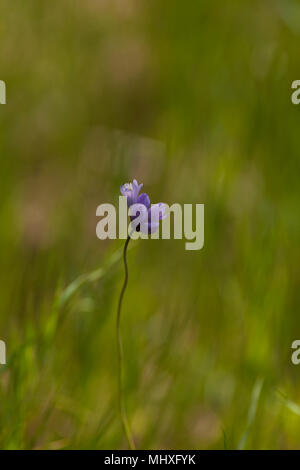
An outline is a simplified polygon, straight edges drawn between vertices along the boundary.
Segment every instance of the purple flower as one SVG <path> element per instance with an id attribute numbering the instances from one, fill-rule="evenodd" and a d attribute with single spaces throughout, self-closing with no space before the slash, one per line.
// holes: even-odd
<path id="1" fill-rule="evenodd" d="M 141 232 L 150 234 L 156 232 L 159 227 L 159 222 L 167 216 L 166 211 L 167 206 L 163 203 L 158 203 L 151 206 L 150 201 L 149 195 L 145 193 L 139 194 L 140 190 L 144 184 L 138 184 L 137 180 L 134 179 L 132 183 L 126 183 L 120 187 L 122 195 L 127 197 L 127 201 L 128 207 L 131 207 L 132 209 L 136 209 L 135 214 L 129 217 L 132 223 L 137 217 L 141 216 L 140 223 L 135 226 L 135 223 L 133 226 L 137 232 L 141 231 Z M 134 208 L 133 205 L 139 205 Z"/>
<path id="2" fill-rule="evenodd" d="M 129 207 L 134 204 L 138 203 L 138 196 L 143 184 L 139 185 L 136 179 L 134 179 L 132 183 L 126 183 L 120 187 L 121 194 L 126 197 L 127 197 L 127 201 L 128 207 Z"/>
<path id="3" fill-rule="evenodd" d="M 147 225 L 142 224 L 141 229 L 142 232 L 151 234 L 157 231 L 159 227 L 159 222 L 163 219 L 167 217 L 166 208 L 166 204 L 165 204 L 161 202 L 159 203 L 153 204 L 148 210 L 148 218 Z"/>

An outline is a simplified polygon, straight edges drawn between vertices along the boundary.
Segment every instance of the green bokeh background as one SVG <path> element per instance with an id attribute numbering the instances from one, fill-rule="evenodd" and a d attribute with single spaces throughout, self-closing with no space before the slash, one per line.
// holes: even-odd
<path id="1" fill-rule="evenodd" d="M 103 202 L 118 203 L 119 185 L 136 177 L 154 202 L 205 203 L 205 245 L 202 251 L 185 251 L 183 240 L 156 240 L 132 242 L 128 255 L 130 278 L 123 309 L 122 325 L 125 359 L 125 383 L 128 414 L 138 448 L 207 449 L 284 449 L 300 447 L 300 368 L 291 363 L 291 343 L 300 337 L 299 158 L 300 109 L 291 103 L 291 82 L 299 77 L 300 3 L 292 0 L 203 0 L 182 2 L 178 0 L 53 0 L 49 3 L 35 0 L 0 0 L 0 78 L 7 84 L 7 105 L 0 105 L 0 239 L 1 247 L 0 294 L 0 336 L 7 344 L 7 366 L 0 366 L 0 447 L 6 449 L 106 449 L 127 448 L 117 409 L 116 308 L 123 277 L 120 255 L 122 240 L 101 241 L 96 238 L 96 207 Z"/>

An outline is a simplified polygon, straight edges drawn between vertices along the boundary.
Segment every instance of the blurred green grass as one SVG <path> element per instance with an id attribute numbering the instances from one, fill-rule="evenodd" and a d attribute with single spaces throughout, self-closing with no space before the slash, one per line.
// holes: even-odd
<path id="1" fill-rule="evenodd" d="M 299 256 L 299 109 L 290 103 L 291 82 L 299 77 L 298 51 L 300 7 L 296 1 L 211 1 L 190 2 L 147 0 L 56 1 L 48 2 L 3 0 L 0 5 L 1 77 L 7 84 L 7 105 L 0 107 L 0 238 L 2 249 L 0 277 L 0 336 L 7 344 L 8 364 L 0 367 L 0 447 L 7 449 L 103 448 L 110 449 L 126 447 L 117 410 L 117 374 L 115 334 L 115 314 L 123 270 L 118 258 L 123 241 L 100 242 L 95 236 L 96 208 L 102 202 L 118 202 L 119 185 L 135 177 L 142 181 L 154 202 L 205 203 L 205 246 L 201 252 L 185 252 L 183 240 L 139 242 L 129 253 L 130 280 L 125 299 L 122 323 L 125 358 L 126 402 L 138 448 L 247 448 L 252 449 L 299 448 L 298 437 L 300 430 L 299 408 L 300 369 L 290 363 L 291 343 L 300 335 Z"/>

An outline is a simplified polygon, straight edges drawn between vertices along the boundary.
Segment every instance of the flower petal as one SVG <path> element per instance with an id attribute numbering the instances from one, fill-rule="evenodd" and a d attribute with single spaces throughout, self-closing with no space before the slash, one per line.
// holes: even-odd
<path id="1" fill-rule="evenodd" d="M 150 221 L 157 222 L 167 217 L 168 214 L 166 212 L 167 207 L 166 204 L 159 202 L 161 203 L 153 204 L 151 207 L 149 213 L 150 211 L 149 217 L 150 215 Z"/>
<path id="2" fill-rule="evenodd" d="M 126 184 L 120 186 L 120 190 L 122 195 L 126 197 L 127 197 L 127 204 L 129 207 L 137 202 L 138 197 L 141 187 L 142 189 L 143 184 L 139 185 L 136 179 L 134 179 L 132 183 L 124 183 Z"/>
<path id="3" fill-rule="evenodd" d="M 150 199 L 148 195 L 149 194 L 143 193 L 142 194 L 138 196 L 137 201 L 137 203 L 142 204 L 148 209 L 150 206 Z"/>

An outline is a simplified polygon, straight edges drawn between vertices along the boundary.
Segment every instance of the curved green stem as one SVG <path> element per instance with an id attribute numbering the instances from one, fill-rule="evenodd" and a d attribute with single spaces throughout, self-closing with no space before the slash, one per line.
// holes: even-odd
<path id="1" fill-rule="evenodd" d="M 119 395 L 119 406 L 121 419 L 123 427 L 128 443 L 130 449 L 135 451 L 135 446 L 134 442 L 127 419 L 124 400 L 123 387 L 123 352 L 121 334 L 120 326 L 121 312 L 122 303 L 124 294 L 127 286 L 128 280 L 127 250 L 128 245 L 130 240 L 130 234 L 125 243 L 123 253 L 123 258 L 125 270 L 125 277 L 119 299 L 117 315 L 117 321 L 116 326 L 117 334 L 118 356 L 118 373 Z"/>

